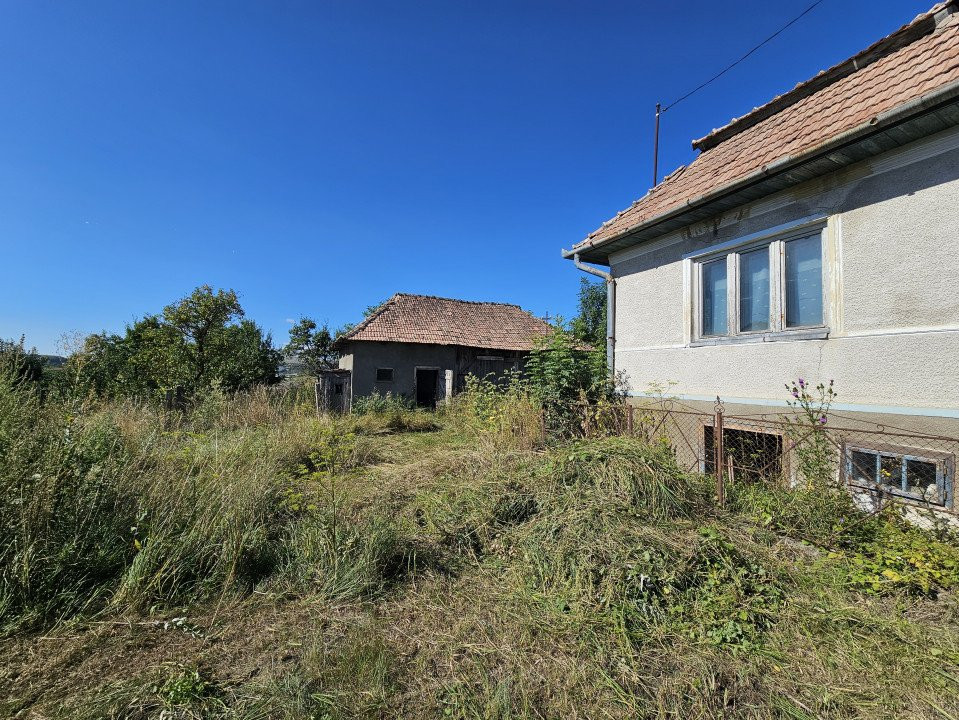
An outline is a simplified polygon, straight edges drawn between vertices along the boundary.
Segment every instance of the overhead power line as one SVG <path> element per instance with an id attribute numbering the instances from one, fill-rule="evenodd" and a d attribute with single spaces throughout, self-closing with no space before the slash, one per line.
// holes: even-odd
<path id="1" fill-rule="evenodd" d="M 660 119 L 661 114 L 680 103 L 714 82 L 755 53 L 805 16 L 824 1 L 816 0 L 812 4 L 761 42 L 752 48 L 741 57 L 704 82 L 676 100 L 664 106 L 659 103 L 656 104 L 653 170 L 653 188 L 658 184 L 658 154 Z"/>
<path id="2" fill-rule="evenodd" d="M 744 61 L 806 15 L 823 2 L 823 0 L 816 0 L 802 12 L 784 25 L 771 35 L 755 46 L 737 60 L 729 65 L 712 77 L 676 100 L 662 107 L 661 112 L 664 112 L 678 104 L 709 85 L 721 77 L 729 71 Z"/>

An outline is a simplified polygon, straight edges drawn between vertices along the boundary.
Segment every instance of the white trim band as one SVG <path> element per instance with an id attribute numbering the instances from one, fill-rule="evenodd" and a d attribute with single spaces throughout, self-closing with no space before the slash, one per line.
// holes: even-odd
<path id="1" fill-rule="evenodd" d="M 940 408 L 876 405 L 857 403 L 832 403 L 831 409 L 841 411 L 914 416 L 951 418 L 959 419 L 959 408 Z M 636 392 L 630 392 L 628 397 L 655 399 L 672 399 L 687 401 L 715 403 L 716 395 L 680 394 L 669 394 L 664 396 L 656 393 Z M 755 405 L 773 407 L 791 407 L 786 401 L 777 399 L 733 397 L 720 396 L 723 403 L 730 404 Z"/>

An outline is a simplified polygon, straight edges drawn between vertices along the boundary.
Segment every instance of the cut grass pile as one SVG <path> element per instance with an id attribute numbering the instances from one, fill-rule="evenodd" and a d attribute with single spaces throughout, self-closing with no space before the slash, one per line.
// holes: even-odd
<path id="1" fill-rule="evenodd" d="M 67 408 L 0 393 L 0 468 L 3 496 L 0 605 L 5 631 L 0 669 L 0 715 L 20 717 L 344 718 L 348 717 L 555 718 L 821 718 L 959 718 L 959 628 L 953 587 L 959 579 L 955 541 L 906 526 L 893 515 L 862 516 L 845 495 L 822 488 L 791 492 L 761 486 L 733 487 L 725 510 L 714 506 L 709 479 L 681 472 L 666 447 L 618 437 L 541 447 L 538 419 L 523 396 L 466 398 L 446 415 L 396 409 L 352 418 L 317 419 L 306 409 L 286 406 L 261 393 L 226 399 L 179 420 L 134 404 Z"/>

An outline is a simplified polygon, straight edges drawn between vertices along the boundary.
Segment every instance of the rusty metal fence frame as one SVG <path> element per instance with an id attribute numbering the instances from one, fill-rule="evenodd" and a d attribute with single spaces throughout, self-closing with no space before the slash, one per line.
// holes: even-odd
<path id="1" fill-rule="evenodd" d="M 721 506 L 725 501 L 726 484 L 750 477 L 794 487 L 802 481 L 798 458 L 813 442 L 821 442 L 828 453 L 833 478 L 854 493 L 861 502 L 877 509 L 889 502 L 898 502 L 939 513 L 959 516 L 959 503 L 954 504 L 957 459 L 959 455 L 959 437 L 919 432 L 889 424 L 879 424 L 854 415 L 831 412 L 820 427 L 798 421 L 798 413 L 726 413 L 722 400 L 718 396 L 712 413 L 668 398 L 644 405 L 627 404 L 577 405 L 581 418 L 580 428 L 583 438 L 618 435 L 642 437 L 650 441 L 668 442 L 683 470 L 713 475 L 716 479 L 716 499 Z M 906 493 L 908 462 L 935 467 L 936 495 L 932 498 Z M 877 481 L 866 481 L 855 472 L 851 460 L 853 452 L 876 455 Z M 879 483 L 881 458 L 901 460 L 902 482 L 899 491 L 888 483 Z M 762 444 L 752 453 L 750 465 L 738 453 L 744 437 Z"/>

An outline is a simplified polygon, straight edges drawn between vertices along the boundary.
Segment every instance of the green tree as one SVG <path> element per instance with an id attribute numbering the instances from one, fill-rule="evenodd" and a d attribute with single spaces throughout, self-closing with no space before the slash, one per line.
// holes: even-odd
<path id="1" fill-rule="evenodd" d="M 247 389 L 257 384 L 273 384 L 279 381 L 278 370 L 281 360 L 281 353 L 273 347 L 271 335 L 266 333 L 251 320 L 245 319 L 238 324 L 225 326 L 214 331 L 210 336 L 210 359 L 207 373 L 212 381 L 217 381 L 221 386 L 232 389 Z"/>
<path id="2" fill-rule="evenodd" d="M 128 326 L 122 336 L 103 333 L 87 336 L 82 349 L 69 358 L 66 373 L 81 390 L 108 395 L 154 396 L 164 390 L 178 387 L 190 393 L 217 385 L 229 390 L 246 388 L 258 383 L 273 383 L 277 381 L 280 356 L 273 346 L 271 337 L 250 320 L 235 321 L 244 315 L 234 291 L 214 291 L 208 286 L 202 286 L 186 297 L 166 307 L 161 315 L 148 315 Z"/>
<path id="3" fill-rule="evenodd" d="M 4 369 L 9 371 L 8 377 L 13 378 L 15 382 L 27 382 L 38 383 L 42 381 L 46 360 L 36 352 L 35 348 L 27 350 L 25 346 L 25 337 L 21 336 L 19 341 L 0 339 L 0 364 Z"/>
<path id="4" fill-rule="evenodd" d="M 209 285 L 204 285 L 194 290 L 190 295 L 164 308 L 163 317 L 165 324 L 177 332 L 184 344 L 186 361 L 193 378 L 193 385 L 198 385 L 207 373 L 207 366 L 210 360 L 209 351 L 211 334 L 222 330 L 227 324 L 235 319 L 243 316 L 244 312 L 233 290 L 219 290 L 214 292 Z"/>
<path id="5" fill-rule="evenodd" d="M 576 338 L 596 348 L 605 348 L 607 328 L 607 290 L 605 281 L 591 281 L 583 276 L 580 280 L 580 287 L 578 295 L 578 312 L 571 324 L 572 332 Z"/>
<path id="6" fill-rule="evenodd" d="M 530 355 L 526 365 L 526 376 L 530 389 L 543 407 L 548 428 L 555 434 L 566 435 L 575 434 L 581 416 L 576 404 L 585 402 L 589 404 L 611 396 L 612 390 L 607 374 L 604 353 L 595 349 L 585 346 L 572 330 L 568 329 L 560 318 L 550 334 L 542 338 Z"/>
<path id="7" fill-rule="evenodd" d="M 321 327 L 313 320 L 307 317 L 301 317 L 299 321 L 289 329 L 289 341 L 282 351 L 286 354 L 297 356 L 306 366 L 309 373 L 316 376 L 320 371 L 337 367 L 340 353 L 333 347 L 335 338 L 326 323 Z"/>

